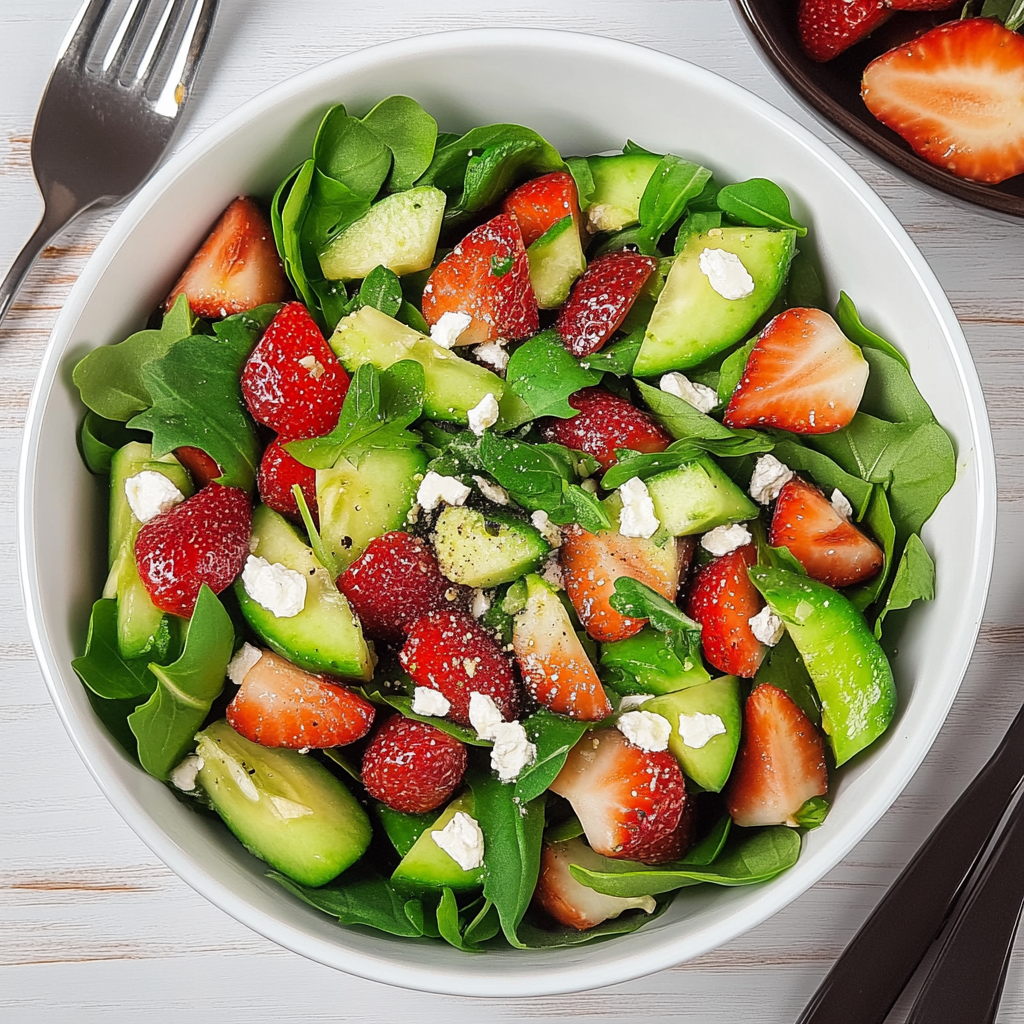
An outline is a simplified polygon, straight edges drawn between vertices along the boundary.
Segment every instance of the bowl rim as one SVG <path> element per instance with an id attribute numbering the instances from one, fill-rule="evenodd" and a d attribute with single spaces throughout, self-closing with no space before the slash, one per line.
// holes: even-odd
<path id="1" fill-rule="evenodd" d="M 213 123 L 163 164 L 135 196 L 93 253 L 59 314 L 44 353 L 26 417 L 18 483 L 17 516 L 19 567 L 30 636 L 51 698 L 69 737 L 107 799 L 150 850 L 197 892 L 238 921 L 272 941 L 317 962 L 369 980 L 437 994 L 498 997 L 560 994 L 624 982 L 670 967 L 716 947 L 766 920 L 804 892 L 841 861 L 888 809 L 916 771 L 942 725 L 966 671 L 981 622 L 994 558 L 996 494 L 994 450 L 981 386 L 960 326 L 933 272 L 896 218 L 857 173 L 810 131 L 751 92 L 693 63 L 637 44 L 581 33 L 555 30 L 493 28 L 442 32 L 382 43 L 334 58 L 269 88 Z M 976 464 L 978 519 L 970 579 L 963 581 L 964 635 L 960 656 L 949 663 L 956 682 L 942 706 L 933 707 L 919 755 L 904 756 L 870 806 L 845 823 L 827 855 L 805 856 L 802 873 L 787 872 L 761 889 L 741 912 L 702 927 L 695 936 L 668 937 L 658 948 L 630 952 L 625 946 L 615 958 L 586 963 L 570 958 L 546 968 L 510 969 L 504 960 L 490 968 L 469 972 L 404 963 L 397 977 L 394 960 L 330 943 L 259 908 L 213 876 L 202 863 L 186 854 L 131 793 L 106 772 L 103 761 L 113 746 L 109 738 L 98 739 L 75 721 L 77 714 L 61 697 L 63 671 L 46 636 L 37 570 L 34 505 L 35 477 L 42 421 L 73 328 L 115 252 L 177 176 L 268 109 L 349 72 L 369 68 L 383 61 L 473 49 L 500 49 L 512 46 L 555 51 L 573 50 L 587 56 L 653 66 L 670 77 L 712 85 L 724 101 L 747 105 L 839 177 L 868 207 L 914 273 L 947 338 L 965 403 Z"/>

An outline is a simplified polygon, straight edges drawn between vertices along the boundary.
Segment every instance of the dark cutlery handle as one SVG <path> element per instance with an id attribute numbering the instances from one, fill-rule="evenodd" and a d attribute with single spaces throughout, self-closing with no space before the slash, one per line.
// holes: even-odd
<path id="1" fill-rule="evenodd" d="M 799 1017 L 797 1024 L 882 1024 L 898 997 L 945 922 L 962 887 L 1002 817 L 1024 775 L 1024 711 L 1022 707 L 991 759 L 937 826 L 849 944 Z"/>

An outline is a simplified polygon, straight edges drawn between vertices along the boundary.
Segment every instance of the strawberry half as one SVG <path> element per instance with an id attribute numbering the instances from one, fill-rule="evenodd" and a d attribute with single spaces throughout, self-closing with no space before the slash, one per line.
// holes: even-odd
<path id="1" fill-rule="evenodd" d="M 497 339 L 518 340 L 536 333 L 539 327 L 539 313 L 529 274 L 529 264 L 520 230 L 514 219 L 507 214 L 500 214 L 474 229 L 434 269 L 423 291 L 422 310 L 426 322 L 432 326 L 447 312 L 471 315 L 471 323 L 459 336 L 458 345 L 476 344 Z"/>
<path id="2" fill-rule="evenodd" d="M 702 625 L 701 638 L 704 655 L 713 666 L 723 672 L 744 678 L 753 678 L 766 654 L 766 647 L 755 638 L 749 625 L 749 619 L 758 613 L 764 605 L 763 598 L 748 577 L 747 569 L 757 564 L 757 548 L 752 543 L 715 559 L 702 568 L 695 577 L 688 599 L 688 614 Z"/>
<path id="3" fill-rule="evenodd" d="M 528 248 L 556 223 L 569 215 L 573 216 L 574 224 L 579 225 L 581 219 L 576 185 L 572 175 L 566 172 L 553 172 L 531 180 L 513 190 L 504 200 L 502 207 L 504 213 L 514 218 L 520 229 L 524 246 Z"/>
<path id="4" fill-rule="evenodd" d="M 379 728 L 364 753 L 361 772 L 363 782 L 369 795 L 396 810 L 406 813 L 424 813 L 435 809 L 446 802 L 461 783 L 467 765 L 467 751 L 460 741 L 431 725 L 405 718 L 401 715 L 393 715 Z"/>
<path id="5" fill-rule="evenodd" d="M 193 257 L 165 301 L 164 308 L 169 310 L 177 297 L 184 292 L 194 315 L 210 318 L 223 317 L 242 312 L 263 304 L 283 301 L 289 290 L 283 267 L 277 252 L 268 221 L 252 198 L 238 196 L 226 209 L 203 244 Z"/>
<path id="6" fill-rule="evenodd" d="M 774 547 L 786 546 L 810 576 L 833 587 L 849 586 L 875 576 L 882 568 L 884 555 L 880 547 L 855 526 L 842 517 L 818 489 L 798 478 L 794 478 L 785 484 L 778 496 L 770 527 L 769 542 Z"/>
<path id="7" fill-rule="evenodd" d="M 193 446 L 184 446 L 174 449 L 173 454 L 190 475 L 197 489 L 204 487 L 222 475 L 221 468 L 215 460 L 201 449 Z"/>
<path id="8" fill-rule="evenodd" d="M 727 808 L 736 824 L 744 827 L 779 824 L 796 825 L 795 815 L 807 800 L 827 793 L 828 781 L 822 737 L 805 715 L 782 690 L 766 683 L 756 687 L 747 700 L 744 712 L 744 726 L 738 754 L 724 794 Z"/>
<path id="9" fill-rule="evenodd" d="M 319 749 L 346 745 L 362 738 L 368 732 L 374 717 L 374 707 L 362 698 L 324 676 L 307 672 L 278 655 L 265 650 L 258 661 L 248 669 L 235 696 L 226 709 L 227 722 L 241 735 L 264 746 L 297 749 L 314 748 Z"/>
<path id="10" fill-rule="evenodd" d="M 364 630 L 373 637 L 385 640 L 403 641 L 416 621 L 434 611 L 466 610 L 467 588 L 452 583 L 442 575 L 433 551 L 419 538 L 397 530 L 374 539 L 359 558 L 338 578 L 337 584 L 361 620 Z"/>
<path id="11" fill-rule="evenodd" d="M 829 314 L 817 309 L 792 308 L 776 316 L 762 332 L 748 358 L 742 378 L 731 398 L 723 419 L 729 427 L 774 427 L 802 434 L 831 433 L 847 425 L 857 411 L 867 382 L 869 366 L 859 347 L 849 340 Z"/>
<path id="12" fill-rule="evenodd" d="M 610 253 L 595 260 L 576 282 L 558 317 L 557 328 L 567 349 L 576 357 L 584 357 L 598 350 L 611 338 L 626 316 L 658 263 L 654 258 L 628 251 Z"/>
<path id="13" fill-rule="evenodd" d="M 299 463 L 283 446 L 288 440 L 277 437 L 267 446 L 262 457 L 257 476 L 257 486 L 261 500 L 272 509 L 295 521 L 301 521 L 301 515 L 292 488 L 295 483 L 299 485 L 314 521 L 318 524 L 318 509 L 316 497 L 316 470 Z"/>
<path id="14" fill-rule="evenodd" d="M 417 620 L 398 656 L 402 666 L 416 684 L 438 690 L 450 703 L 449 719 L 463 725 L 469 725 L 469 706 L 471 693 L 476 692 L 492 698 L 507 722 L 516 719 L 519 711 L 519 693 L 510 663 L 496 643 L 470 615 L 460 611 L 435 611 Z"/>
<path id="15" fill-rule="evenodd" d="M 348 375 L 325 340 L 318 326 L 302 304 L 294 302 L 287 304 L 276 314 L 247 360 L 241 376 L 242 395 L 254 419 L 290 439 L 300 439 L 321 436 L 330 432 L 337 424 L 349 383 Z"/>
<path id="16" fill-rule="evenodd" d="M 569 419 L 548 418 L 540 429 L 545 440 L 592 454 L 605 469 L 616 463 L 615 448 L 628 448 L 647 453 L 664 451 L 672 441 L 671 436 L 647 414 L 624 399 L 598 386 L 584 388 L 569 397 L 568 403 L 580 413 Z"/>
<path id="17" fill-rule="evenodd" d="M 801 44 L 806 54 L 818 63 L 828 61 L 864 38 L 891 16 L 891 12 L 881 0 L 801 0 L 797 16 L 798 31 Z"/>
<path id="18" fill-rule="evenodd" d="M 217 595 L 231 584 L 241 571 L 248 554 L 252 517 L 249 497 L 241 489 L 210 483 L 194 495 L 144 524 L 137 535 L 134 550 L 140 577 L 153 603 L 161 610 L 184 617 L 191 617 L 202 584 L 207 584 Z"/>
<path id="19" fill-rule="evenodd" d="M 651 864 L 664 863 L 679 858 L 692 839 L 693 818 L 682 772 L 676 759 L 667 751 L 649 752 L 633 745 L 616 729 L 602 729 L 586 733 L 572 750 L 550 789 L 570 802 L 584 829 L 588 843 L 598 853 L 608 857 L 636 860 Z"/>
<path id="20" fill-rule="evenodd" d="M 975 18 L 944 24 L 880 56 L 868 65 L 863 74 L 861 96 L 874 117 L 903 137 L 921 158 L 959 177 L 992 184 L 1024 172 L 1024 37 L 989 18 Z"/>

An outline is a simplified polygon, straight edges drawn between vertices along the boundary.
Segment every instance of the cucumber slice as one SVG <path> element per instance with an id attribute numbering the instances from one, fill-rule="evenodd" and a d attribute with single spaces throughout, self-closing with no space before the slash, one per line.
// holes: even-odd
<path id="1" fill-rule="evenodd" d="M 614 232 L 638 223 L 640 202 L 648 183 L 662 158 L 654 154 L 634 153 L 606 157 L 596 156 L 587 158 L 595 188 L 586 214 L 592 230 L 600 232 Z"/>
<path id="2" fill-rule="evenodd" d="M 555 309 L 567 298 L 572 285 L 587 267 L 579 236 L 573 217 L 569 215 L 556 223 L 527 249 L 530 271 L 530 280 L 540 309 Z"/>
<path id="3" fill-rule="evenodd" d="M 271 649 L 303 668 L 368 681 L 373 675 L 374 659 L 345 597 L 338 591 L 330 574 L 314 557 L 312 551 L 288 521 L 265 505 L 259 505 L 254 513 L 251 540 L 254 554 L 298 572 L 306 579 L 307 588 L 303 610 L 293 617 L 279 618 L 248 596 L 240 578 L 235 584 L 235 591 L 244 617 L 255 632 Z"/>
<path id="4" fill-rule="evenodd" d="M 319 257 L 322 272 L 327 279 L 347 281 L 365 278 L 375 267 L 382 265 L 401 275 L 417 272 L 429 268 L 433 260 L 444 213 L 446 198 L 442 191 L 427 185 L 388 196 L 372 206 L 368 212 L 329 243 Z"/>
<path id="5" fill-rule="evenodd" d="M 655 513 L 665 531 L 675 536 L 703 533 L 717 526 L 757 518 L 758 508 L 710 457 L 704 456 L 680 467 L 655 476 L 646 481 L 655 509 Z"/>
<path id="6" fill-rule="evenodd" d="M 316 760 L 291 750 L 261 747 L 234 732 L 225 720 L 219 720 L 199 734 L 197 753 L 204 763 L 196 779 L 225 823 L 249 852 L 296 881 L 309 886 L 322 886 L 359 859 L 368 847 L 373 832 L 366 813 L 347 789 Z"/>
<path id="7" fill-rule="evenodd" d="M 484 588 L 515 580 L 536 569 L 551 548 L 536 528 L 506 512 L 490 511 L 486 514 L 470 508 L 450 506 L 444 509 L 437 521 L 434 546 L 442 574 L 454 582 Z"/>
<path id="8" fill-rule="evenodd" d="M 691 237 L 676 257 L 650 320 L 645 337 L 634 366 L 634 375 L 645 376 L 696 366 L 721 350 L 743 339 L 774 300 L 785 282 L 795 250 L 795 231 L 744 227 L 726 227 Z M 726 299 L 715 290 L 698 265 L 700 256 L 705 249 L 720 249 L 738 256 L 755 284 L 753 292 L 746 298 Z"/>
<path id="9" fill-rule="evenodd" d="M 430 832 L 442 830 L 459 810 L 472 816 L 474 808 L 472 793 L 466 793 L 452 801 L 432 826 L 423 831 L 410 850 L 402 859 L 392 876 L 392 883 L 414 890 L 450 888 L 454 891 L 463 891 L 475 888 L 483 882 L 484 867 L 465 870 L 447 853 L 434 842 Z"/>

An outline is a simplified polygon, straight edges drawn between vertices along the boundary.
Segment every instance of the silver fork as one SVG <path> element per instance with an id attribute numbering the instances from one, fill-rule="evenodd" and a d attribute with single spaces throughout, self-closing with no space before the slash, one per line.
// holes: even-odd
<path id="1" fill-rule="evenodd" d="M 44 201 L 43 217 L 0 285 L 0 322 L 39 253 L 66 224 L 91 206 L 115 204 L 135 191 L 155 168 L 171 140 L 190 92 L 215 14 L 218 0 L 129 0 L 121 17 L 115 21 L 112 0 L 86 0 L 66 37 L 37 113 L 31 147 L 33 170 Z"/>

